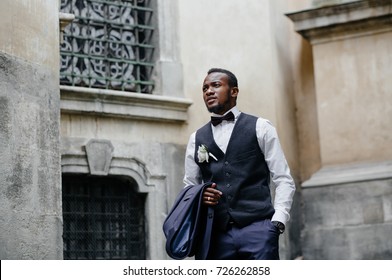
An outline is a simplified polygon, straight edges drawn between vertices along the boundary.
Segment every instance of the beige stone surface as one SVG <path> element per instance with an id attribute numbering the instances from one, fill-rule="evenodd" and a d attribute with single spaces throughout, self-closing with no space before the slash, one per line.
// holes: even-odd
<path id="1" fill-rule="evenodd" d="M 363 161 L 380 161 L 390 159 L 392 155 L 390 147 L 392 140 L 392 101 L 390 97 L 392 90 L 391 70 L 392 56 L 390 49 L 392 42 L 392 32 L 369 35 L 314 46 L 315 68 L 317 99 L 317 105 L 320 135 L 320 151 L 323 165 L 327 165 Z"/>
<path id="2" fill-rule="evenodd" d="M 0 16 L 2 24 L 0 26 L 0 51 L 19 57 L 38 64 L 48 65 L 54 68 L 59 68 L 59 60 L 50 54 L 54 52 L 59 52 L 59 34 L 58 32 L 59 28 L 58 21 L 59 1 L 36 0 L 38 1 L 1 1 L 0 6 Z"/>

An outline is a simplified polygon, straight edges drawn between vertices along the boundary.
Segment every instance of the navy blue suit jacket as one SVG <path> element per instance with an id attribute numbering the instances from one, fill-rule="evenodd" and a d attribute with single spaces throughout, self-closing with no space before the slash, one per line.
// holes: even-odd
<path id="1" fill-rule="evenodd" d="M 214 213 L 213 208 L 204 206 L 202 204 L 202 195 L 205 188 L 211 185 L 211 183 L 206 183 L 204 184 L 188 186 L 179 193 L 170 211 L 163 224 L 163 230 L 166 237 L 166 251 L 169 256 L 174 259 L 183 259 L 187 257 L 195 256 L 196 259 L 206 259 L 208 253 Z"/>

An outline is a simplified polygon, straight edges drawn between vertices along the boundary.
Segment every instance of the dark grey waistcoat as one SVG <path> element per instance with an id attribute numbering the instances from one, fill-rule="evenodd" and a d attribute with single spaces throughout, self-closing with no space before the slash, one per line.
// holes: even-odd
<path id="1" fill-rule="evenodd" d="M 257 117 L 241 113 L 235 125 L 225 155 L 214 141 L 210 122 L 196 132 L 195 160 L 201 170 L 203 182 L 215 182 L 218 188 L 223 194 L 215 210 L 214 224 L 224 231 L 226 229 L 230 219 L 241 227 L 248 225 L 254 221 L 267 218 L 271 218 L 274 213 L 274 209 L 271 202 L 271 197 L 269 185 L 270 173 L 262 152 L 259 146 L 256 135 L 256 127 Z M 202 143 L 206 146 L 209 152 L 213 154 L 218 160 L 217 161 L 210 156 L 209 161 L 200 163 L 197 156 L 197 150 Z"/>

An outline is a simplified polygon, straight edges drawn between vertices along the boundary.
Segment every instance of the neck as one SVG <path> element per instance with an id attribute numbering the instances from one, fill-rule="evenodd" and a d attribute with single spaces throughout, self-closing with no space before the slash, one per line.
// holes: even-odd
<path id="1" fill-rule="evenodd" d="M 235 108 L 237 106 L 234 106 L 230 108 L 223 112 L 215 113 L 216 112 L 211 112 L 212 114 L 212 116 L 222 116 L 226 114 Z"/>

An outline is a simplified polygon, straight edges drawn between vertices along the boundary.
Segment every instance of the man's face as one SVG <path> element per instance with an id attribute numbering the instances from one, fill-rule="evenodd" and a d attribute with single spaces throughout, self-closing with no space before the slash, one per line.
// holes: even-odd
<path id="1" fill-rule="evenodd" d="M 203 93 L 203 98 L 207 108 L 209 112 L 211 112 L 222 115 L 236 105 L 236 97 L 238 93 L 238 88 L 235 87 L 231 88 L 228 83 L 228 77 L 226 74 L 218 72 L 214 72 L 206 76 L 204 81 L 202 89 Z"/>

